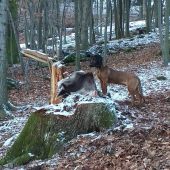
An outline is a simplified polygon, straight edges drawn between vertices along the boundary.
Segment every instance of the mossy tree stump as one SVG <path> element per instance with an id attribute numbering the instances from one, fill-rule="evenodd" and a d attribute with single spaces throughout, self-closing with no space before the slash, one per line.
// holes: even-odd
<path id="1" fill-rule="evenodd" d="M 5 157 L 0 161 L 0 164 L 3 165 L 12 162 L 14 166 L 17 166 L 28 162 L 35 159 L 42 159 L 49 158 L 60 150 L 64 143 L 75 137 L 79 134 L 83 134 L 95 131 L 101 131 L 110 127 L 115 123 L 115 117 L 114 110 L 109 108 L 109 106 L 103 103 L 85 103 L 77 106 L 74 113 L 65 115 L 61 113 L 55 113 L 52 109 L 47 107 L 39 110 L 31 114 L 24 128 L 15 142 L 7 153 Z M 49 105 L 50 108 L 54 105 Z"/>

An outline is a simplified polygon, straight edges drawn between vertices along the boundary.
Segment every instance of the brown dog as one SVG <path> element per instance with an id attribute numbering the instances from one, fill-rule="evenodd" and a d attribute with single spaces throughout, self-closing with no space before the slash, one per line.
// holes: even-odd
<path id="1" fill-rule="evenodd" d="M 118 84 L 122 85 L 126 85 L 131 96 L 131 106 L 134 106 L 135 102 L 135 98 L 134 94 L 139 100 L 138 104 L 139 106 L 142 102 L 142 99 L 145 103 L 145 100 L 143 96 L 142 91 L 140 80 L 138 77 L 131 73 L 121 71 L 117 71 L 110 68 L 106 65 L 107 66 L 103 66 L 102 57 L 99 55 L 98 55 L 91 56 L 91 57 L 89 66 L 98 68 L 97 75 L 98 79 L 99 78 L 103 94 L 106 94 L 107 92 L 107 84 L 110 83 Z"/>

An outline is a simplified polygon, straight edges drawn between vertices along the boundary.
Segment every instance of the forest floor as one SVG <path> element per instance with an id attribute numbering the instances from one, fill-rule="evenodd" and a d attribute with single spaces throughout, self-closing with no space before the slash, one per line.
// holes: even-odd
<path id="1" fill-rule="evenodd" d="M 35 168 L 43 170 L 95 170 L 142 170 L 146 169 L 151 170 L 170 170 L 170 86 L 165 90 L 164 86 L 159 88 L 159 92 L 153 88 L 153 92 L 145 96 L 146 101 L 142 106 L 129 108 L 130 100 L 124 101 L 117 100 L 117 104 L 114 108 L 121 113 L 119 120 L 120 122 L 127 118 L 133 123 L 133 127 L 126 129 L 124 125 L 119 124 L 119 128 L 112 127 L 109 129 L 100 133 L 93 133 L 85 135 L 80 135 L 67 143 L 61 151 L 50 159 L 46 160 L 39 160 L 31 162 L 29 164 L 14 168 L 15 169 L 31 169 Z M 18 89 L 15 88 L 8 91 L 9 101 L 16 106 L 26 106 L 16 112 L 10 113 L 7 117 L 5 121 L 0 122 L 0 126 L 4 126 L 8 121 L 8 125 L 12 123 L 13 129 L 1 130 L 3 133 L 0 138 L 0 159 L 3 157 L 23 128 L 30 114 L 31 108 L 35 106 L 42 106 L 49 103 L 50 95 L 50 81 L 43 78 L 42 79 L 39 67 L 32 61 L 29 66 L 28 75 L 31 90 L 27 92 L 26 88 L 25 77 L 20 74 L 19 66 L 15 64 L 14 71 L 14 77 L 18 82 Z M 145 69 L 147 72 L 151 72 L 152 68 L 151 62 L 157 69 L 165 69 L 170 70 L 170 67 L 167 68 L 163 67 L 162 61 L 162 57 L 157 54 L 161 51 L 159 44 L 150 44 L 146 46 L 142 46 L 137 50 L 128 53 L 124 52 L 108 56 L 108 65 L 113 68 L 118 69 L 123 68 L 136 74 L 140 73 L 141 69 Z M 93 69 L 88 67 L 88 61 L 80 64 L 83 71 L 94 71 Z M 70 73 L 74 71 L 74 66 L 68 66 L 66 70 Z M 43 68 L 45 74 L 49 75 L 48 67 Z M 8 77 L 11 77 L 11 71 L 9 68 L 8 73 Z M 10 169 L 9 167 L 5 166 L 4 169 Z"/>

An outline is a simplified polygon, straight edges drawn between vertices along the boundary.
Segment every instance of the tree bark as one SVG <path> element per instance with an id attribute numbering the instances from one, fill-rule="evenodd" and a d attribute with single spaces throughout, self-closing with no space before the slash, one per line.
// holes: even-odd
<path id="1" fill-rule="evenodd" d="M 145 4 L 146 3 L 145 5 L 146 7 L 146 33 L 149 33 L 151 30 L 151 0 L 146 0 Z"/>
<path id="2" fill-rule="evenodd" d="M 162 21 L 161 16 L 162 16 L 161 11 L 161 7 L 162 9 L 161 5 L 161 1 L 158 0 L 158 23 L 159 27 L 160 41 L 162 51 L 164 66 L 167 66 L 169 61 L 169 54 L 167 54 L 167 50 L 166 47 L 167 49 L 167 44 L 165 44 L 165 42 L 163 38 L 162 30 L 161 19 Z M 170 17 L 166 18 L 167 23 L 165 24 L 167 24 L 166 27 L 168 26 L 168 35 L 169 33 L 169 21 L 167 21 L 169 18 Z M 166 13 L 166 15 L 168 15 L 170 14 L 167 14 L 167 10 Z M 167 35 L 166 31 L 167 31 L 166 29 L 165 34 Z M 166 42 L 168 41 L 166 37 Z"/>
<path id="3" fill-rule="evenodd" d="M 130 5 L 131 1 L 130 0 L 126 0 L 125 4 L 126 2 L 125 7 L 126 5 L 126 37 L 130 37 L 129 28 L 129 17 L 130 9 Z"/>
<path id="4" fill-rule="evenodd" d="M 12 161 L 15 167 L 16 166 L 23 164 L 35 159 L 44 159 L 49 158 L 60 150 L 64 144 L 73 138 L 80 134 L 84 134 L 96 131 L 98 132 L 109 128 L 114 124 L 116 119 L 115 114 L 112 108 L 114 106 L 109 106 L 104 103 L 95 103 L 89 102 L 91 103 L 83 103 L 77 106 L 77 108 L 72 113 L 64 111 L 65 112 L 58 112 L 56 108 L 52 105 L 41 109 L 31 114 L 24 128 L 17 139 L 4 158 L 0 161 L 0 165 L 8 163 Z"/>
<path id="5" fill-rule="evenodd" d="M 82 15 L 82 20 L 81 35 L 81 49 L 83 50 L 87 50 L 89 48 L 88 41 L 88 25 L 89 21 L 90 7 L 89 9 L 90 5 L 90 0 L 83 0 L 82 3 L 82 10 L 83 8 Z"/>
<path id="6" fill-rule="evenodd" d="M 10 64 L 11 52 L 10 48 L 11 44 L 10 46 L 11 42 L 9 41 L 12 41 L 12 45 L 13 57 L 12 55 L 13 59 L 13 63 L 18 63 L 19 61 L 19 52 L 18 50 L 16 41 L 18 41 L 18 39 L 16 39 L 16 37 L 14 33 L 14 29 L 13 28 L 12 32 L 10 32 L 10 28 L 8 26 L 7 30 L 8 28 L 8 32 L 7 33 L 9 38 L 11 33 L 13 34 L 12 35 L 12 39 L 8 39 L 6 40 L 7 42 L 7 48 L 6 46 L 7 52 L 8 61 Z M 9 9 L 11 13 L 12 17 L 12 18 L 14 21 L 14 22 L 18 23 L 16 22 L 17 20 L 17 4 L 16 0 L 12 0 L 14 1 L 9 1 Z M 8 4 L 8 1 L 7 2 Z M 16 25 L 15 26 L 16 28 Z"/>
<path id="7" fill-rule="evenodd" d="M 7 55 L 6 51 L 7 47 L 6 45 L 7 41 L 7 20 L 8 22 L 7 12 L 8 2 L 6 0 L 2 0 L 0 3 L 0 9 L 1 9 L 0 13 L 1 17 L 0 24 L 0 119 L 4 118 L 5 116 L 5 108 L 4 108 L 8 101 L 7 90 L 6 78 L 7 72 Z"/>
<path id="8" fill-rule="evenodd" d="M 79 41 L 80 43 L 79 39 L 80 41 L 79 37 L 80 33 L 79 31 L 79 27 L 78 12 L 78 0 L 75 0 L 74 5 L 74 18 L 75 22 L 74 20 L 75 24 L 75 38 L 76 52 L 76 71 L 80 70 L 81 69 L 80 62 L 80 45 Z"/>
<path id="9" fill-rule="evenodd" d="M 164 44 L 165 52 L 164 61 L 164 65 L 167 66 L 169 61 L 169 21 L 170 7 L 170 0 L 166 0 L 166 4 L 165 15 L 165 35 Z"/>

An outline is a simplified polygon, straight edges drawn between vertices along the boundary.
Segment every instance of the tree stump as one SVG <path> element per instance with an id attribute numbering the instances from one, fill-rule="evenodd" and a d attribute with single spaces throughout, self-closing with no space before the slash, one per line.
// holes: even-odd
<path id="1" fill-rule="evenodd" d="M 51 82 L 50 86 L 51 86 L 50 92 L 51 96 L 50 100 L 50 104 L 57 104 L 61 101 L 62 97 L 63 96 L 56 98 L 57 88 L 57 82 L 61 80 L 62 79 L 67 77 L 66 69 L 67 68 L 58 61 L 57 63 L 55 59 L 50 57 L 49 57 L 45 54 L 41 52 L 35 50 L 25 49 L 21 52 L 24 56 L 25 56 L 40 62 L 48 64 L 50 72 Z"/>
<path id="2" fill-rule="evenodd" d="M 62 97 L 63 96 L 58 97 L 57 99 L 56 95 L 57 97 L 57 87 L 58 89 L 57 82 L 60 81 L 62 79 L 67 77 L 66 67 L 63 65 L 59 63 L 61 62 L 56 62 L 52 64 L 51 65 L 51 89 L 50 87 L 51 91 L 51 96 L 50 103 L 53 104 L 57 104 L 61 101 Z"/>
<path id="3" fill-rule="evenodd" d="M 73 114 L 67 112 L 67 114 L 54 112 L 53 110 L 57 111 L 56 105 L 50 105 L 43 108 L 31 114 L 24 128 L 15 142 L 7 153 L 5 157 L 0 161 L 0 164 L 3 165 L 8 163 L 13 162 L 14 166 L 17 166 L 28 162 L 35 159 L 44 159 L 49 158 L 60 150 L 64 143 L 75 137 L 80 134 L 84 134 L 95 131 L 101 131 L 110 127 L 114 124 L 116 119 L 113 109 L 110 109 L 111 106 L 107 105 L 104 103 L 91 103 L 87 102 L 81 104 L 77 106 Z"/>

